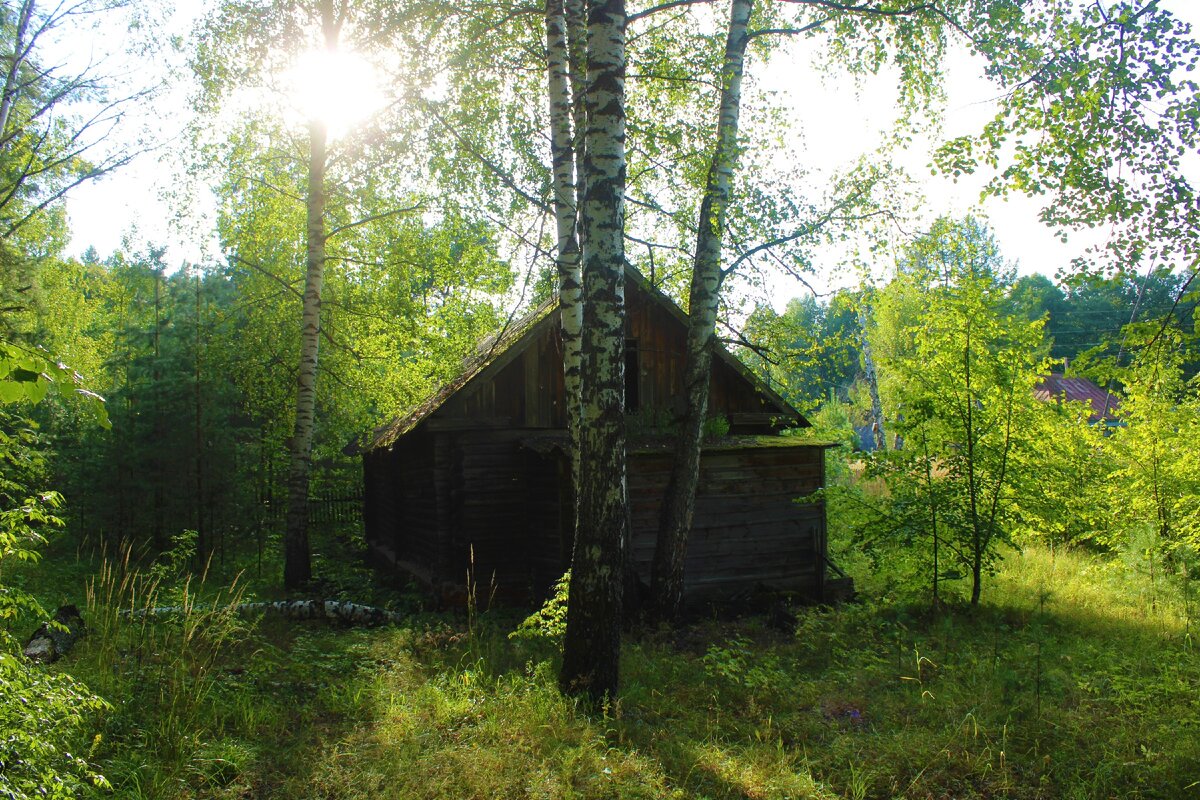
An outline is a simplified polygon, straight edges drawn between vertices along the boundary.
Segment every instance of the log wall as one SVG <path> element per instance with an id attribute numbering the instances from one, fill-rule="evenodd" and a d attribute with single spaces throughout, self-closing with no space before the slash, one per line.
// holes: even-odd
<path id="1" fill-rule="evenodd" d="M 685 568 L 685 592 L 690 602 L 751 589 L 758 584 L 820 596 L 824 572 L 825 520 L 823 503 L 797 504 L 795 500 L 820 488 L 823 474 L 823 450 L 814 446 L 710 451 L 703 453 L 695 512 Z M 661 506 L 671 466 L 670 453 L 632 453 L 629 464 L 629 485 L 633 530 L 632 557 L 640 577 L 648 583 Z"/>

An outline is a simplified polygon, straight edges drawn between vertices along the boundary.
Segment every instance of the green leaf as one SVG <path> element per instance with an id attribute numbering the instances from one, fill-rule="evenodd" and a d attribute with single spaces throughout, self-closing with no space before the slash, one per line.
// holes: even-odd
<path id="1" fill-rule="evenodd" d="M 5 405 L 14 403 L 19 401 L 25 399 L 25 384 L 4 379 L 0 379 L 0 403 Z"/>

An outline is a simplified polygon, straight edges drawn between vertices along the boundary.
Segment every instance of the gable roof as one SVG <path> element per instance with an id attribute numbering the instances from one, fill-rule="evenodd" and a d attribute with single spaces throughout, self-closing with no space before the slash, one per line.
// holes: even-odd
<path id="1" fill-rule="evenodd" d="M 798 427 L 808 427 L 809 423 L 798 410 L 757 376 L 739 359 L 731 353 L 718 341 L 714 355 L 717 360 L 724 362 L 779 408 L 784 415 L 791 417 Z M 689 317 L 671 298 L 654 286 L 641 272 L 626 263 L 625 278 L 636 285 L 661 305 L 684 326 L 688 325 Z"/>
<path id="2" fill-rule="evenodd" d="M 1045 402 L 1059 402 L 1064 401 L 1088 403 L 1092 411 L 1088 422 L 1093 423 L 1101 421 L 1115 420 L 1120 404 L 1117 396 L 1100 388 L 1089 379 L 1082 377 L 1067 377 L 1061 374 L 1053 374 L 1042 377 L 1034 389 L 1034 397 Z"/>
<path id="3" fill-rule="evenodd" d="M 525 344 L 535 339 L 547 326 L 558 323 L 558 297 L 557 293 L 524 316 L 508 322 L 500 331 L 481 342 L 474 352 L 465 357 L 457 375 L 407 412 L 372 431 L 365 443 L 353 443 L 344 450 L 351 455 L 390 446 L 438 410 L 450 398 L 477 377 L 498 372 L 522 352 Z M 807 420 L 783 398 L 761 380 L 721 344 L 717 343 L 715 357 L 726 363 L 776 406 L 783 416 L 789 417 L 798 427 L 808 426 Z M 679 306 L 628 263 L 625 272 L 626 280 L 635 285 L 681 323 L 687 325 L 688 316 Z"/>

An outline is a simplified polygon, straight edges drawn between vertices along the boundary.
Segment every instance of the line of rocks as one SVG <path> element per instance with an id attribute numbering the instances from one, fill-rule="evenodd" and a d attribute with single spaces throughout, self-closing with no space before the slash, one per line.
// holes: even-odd
<path id="1" fill-rule="evenodd" d="M 345 601 L 323 600 L 291 600 L 287 601 L 239 603 L 234 610 L 240 614 L 263 613 L 294 620 L 308 620 L 323 619 L 350 625 L 371 626 L 402 622 L 407 618 L 402 614 L 372 606 Z M 84 621 L 77 607 L 66 604 L 58 609 L 53 619 L 58 625 L 45 621 L 30 638 L 23 651 L 27 658 L 37 663 L 50 663 L 65 654 L 86 632 Z M 167 606 L 121 611 L 121 617 L 133 619 L 175 615 L 187 612 L 216 610 L 214 606 L 205 603 L 191 606 Z"/>

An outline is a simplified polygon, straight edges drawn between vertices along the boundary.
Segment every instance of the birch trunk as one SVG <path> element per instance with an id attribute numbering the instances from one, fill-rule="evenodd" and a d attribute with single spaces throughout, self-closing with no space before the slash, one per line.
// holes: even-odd
<path id="1" fill-rule="evenodd" d="M 584 303 L 582 350 L 582 416 L 577 507 L 578 518 L 560 684 L 565 692 L 583 694 L 598 702 L 617 693 L 627 521 L 625 425 L 624 420 L 624 278 L 623 203 L 626 177 L 624 88 L 625 66 L 625 0 L 597 0 L 588 4 L 585 156 L 581 175 L 584 185 L 582 220 Z"/>
<path id="2" fill-rule="evenodd" d="M 865 304 L 859 315 L 864 370 L 871 402 L 872 433 L 876 452 L 882 452 L 887 450 L 884 420 L 878 386 L 877 370 L 875 364 L 869 339 L 868 325 L 870 316 Z"/>
<path id="3" fill-rule="evenodd" d="M 749 40 L 747 29 L 753 0 L 733 0 L 724 60 L 716 142 L 701 206 L 692 279 L 689 294 L 689 319 L 684 386 L 686 410 L 676 446 L 676 456 L 664 498 L 652 571 L 652 600 L 656 614 L 665 620 L 677 617 L 682 603 L 686 548 L 694 514 L 704 420 L 707 415 L 710 377 L 721 276 L 720 258 L 726 211 L 731 200 L 733 175 L 737 157 L 737 142 L 745 51 Z"/>
<path id="4" fill-rule="evenodd" d="M 579 238 L 580 214 L 583 193 L 582 164 L 586 126 L 586 114 L 584 108 L 584 97 L 586 62 L 586 26 L 584 0 L 564 0 L 565 21 L 567 37 L 568 76 L 572 101 L 571 109 L 573 134 L 572 145 L 575 171 L 576 213 L 576 237 Z"/>
<path id="5" fill-rule="evenodd" d="M 578 483 L 581 403 L 580 371 L 581 367 L 582 287 L 579 246 L 576 232 L 576 190 L 574 137 L 572 131 L 573 101 L 569 81 L 568 32 L 563 0 L 546 0 L 546 18 L 549 108 L 550 112 L 552 169 L 557 240 L 556 258 L 563 350 L 565 410 L 570 443 L 571 473 L 572 487 Z"/>
<path id="6" fill-rule="evenodd" d="M 315 119 L 309 122 L 310 146 L 306 232 L 307 241 L 306 278 L 303 300 L 300 355 L 297 382 L 295 425 L 291 441 L 288 486 L 288 510 L 286 518 L 284 584 L 287 589 L 299 588 L 311 578 L 311 558 L 308 533 L 308 493 L 310 480 L 312 443 L 314 434 L 321 300 L 326 257 L 325 208 L 325 172 L 327 160 L 327 130 L 324 122 Z M 335 22 L 332 0 L 323 0 L 320 7 L 326 47 L 331 51 L 337 47 L 338 28 Z"/>
<path id="7" fill-rule="evenodd" d="M 26 0 L 22 5 L 14 36 L 13 51 L 5 79 L 3 94 L 0 98 L 0 147 L 7 142 L 6 134 L 10 114 L 19 90 L 20 69 L 27 55 L 29 48 L 25 40 L 34 8 L 34 0 Z"/>

